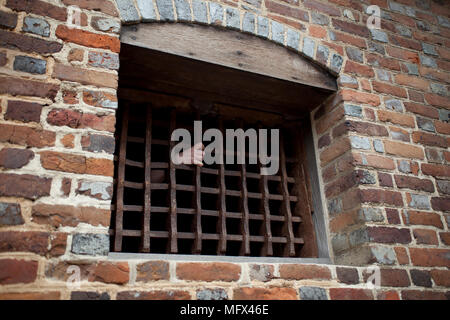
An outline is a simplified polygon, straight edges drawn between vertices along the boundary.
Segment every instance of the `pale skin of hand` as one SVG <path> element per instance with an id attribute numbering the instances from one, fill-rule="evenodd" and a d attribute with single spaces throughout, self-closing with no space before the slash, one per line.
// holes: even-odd
<path id="1" fill-rule="evenodd" d="M 204 146 L 202 143 L 198 143 L 189 149 L 184 152 L 180 153 L 178 160 L 180 160 L 179 163 L 186 165 L 196 165 L 200 167 L 204 166 L 203 165 L 204 151 Z M 151 170 L 151 179 L 153 183 L 160 183 L 164 182 L 165 178 L 165 170 Z"/>

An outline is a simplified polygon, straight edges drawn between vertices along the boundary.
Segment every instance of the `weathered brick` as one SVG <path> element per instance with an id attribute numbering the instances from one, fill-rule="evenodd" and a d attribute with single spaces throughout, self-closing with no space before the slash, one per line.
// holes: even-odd
<path id="1" fill-rule="evenodd" d="M 67 172 L 80 173 L 86 173 L 86 158 L 83 156 L 71 154 L 67 154 L 58 152 L 50 151 L 44 151 L 40 153 L 40 159 L 42 167 L 49 170 L 63 171 Z"/>
<path id="2" fill-rule="evenodd" d="M 114 37 L 102 34 L 98 34 L 83 30 L 77 29 L 71 29 L 64 25 L 59 25 L 57 28 L 55 33 L 57 37 L 63 40 L 85 46 L 95 48 L 108 49 L 114 52 L 118 53 L 120 50 L 120 42 L 118 37 Z"/>
<path id="3" fill-rule="evenodd" d="M 438 240 L 436 232 L 434 230 L 424 229 L 413 229 L 413 234 L 417 244 L 425 244 L 436 245 L 438 244 Z"/>
<path id="4" fill-rule="evenodd" d="M 110 295 L 106 292 L 101 293 L 92 291 L 72 291 L 70 299 L 73 300 L 110 300 Z"/>
<path id="5" fill-rule="evenodd" d="M 329 289 L 330 299 L 333 300 L 372 300 L 374 299 L 373 295 L 371 291 L 366 289 L 346 288 L 331 288 Z"/>
<path id="6" fill-rule="evenodd" d="M 62 64 L 57 63 L 54 67 L 53 76 L 59 79 L 69 81 L 76 82 L 87 85 L 91 84 L 99 87 L 103 87 L 116 88 L 118 84 L 118 80 L 117 75 L 109 73 L 90 70 Z"/>
<path id="7" fill-rule="evenodd" d="M 450 177 L 450 166 L 446 165 L 430 164 L 423 163 L 421 166 L 422 173 L 425 175 L 430 175 L 436 177 Z"/>
<path id="8" fill-rule="evenodd" d="M 113 154 L 115 149 L 115 141 L 114 137 L 94 134 L 90 134 L 82 137 L 81 142 L 82 148 L 87 151 L 99 153 L 104 152 L 111 154 Z"/>
<path id="9" fill-rule="evenodd" d="M 107 53 L 103 52 L 98 52 L 90 51 L 88 55 L 88 64 L 91 66 L 110 69 L 111 70 L 118 70 L 119 68 L 119 56 L 116 54 Z"/>
<path id="10" fill-rule="evenodd" d="M 368 227 L 368 232 L 370 241 L 381 243 L 399 243 L 406 244 L 411 242 L 411 237 L 409 229 L 404 228 L 398 229 L 400 228 L 386 227 Z"/>
<path id="11" fill-rule="evenodd" d="M 83 94 L 83 101 L 91 106 L 108 108 L 117 109 L 118 105 L 117 98 L 116 96 L 105 92 L 88 91 L 84 91 Z"/>
<path id="12" fill-rule="evenodd" d="M 169 263 L 165 261 L 151 261 L 139 264 L 136 267 L 137 272 L 136 281 L 141 281 L 145 282 L 150 281 L 165 280 L 169 280 Z"/>
<path id="13" fill-rule="evenodd" d="M 362 189 L 361 192 L 361 200 L 364 202 L 373 203 L 386 204 L 396 206 L 403 206 L 403 200 L 400 192 L 384 190 L 374 189 Z"/>
<path id="14" fill-rule="evenodd" d="M 57 93 L 59 89 L 59 85 L 55 84 L 23 79 L 13 78 L 6 76 L 0 76 L 0 94 L 9 94 L 13 96 L 30 96 L 44 98 L 48 98 L 54 101 Z M 0 37 L 1 40 L 1 34 Z"/>
<path id="15" fill-rule="evenodd" d="M 16 231 L 5 231 L 0 233 L 0 252 L 30 252 L 41 255 L 46 255 L 49 251 L 49 233 L 45 232 L 31 231 L 24 232 Z"/>
<path id="16" fill-rule="evenodd" d="M 367 66 L 362 64 L 359 64 L 349 60 L 347 60 L 347 61 L 344 68 L 344 72 L 354 74 L 361 76 L 370 78 L 374 77 L 374 73 L 373 68 Z"/>
<path id="17" fill-rule="evenodd" d="M 17 14 L 8 12 L 0 11 L 0 26 L 1 28 L 10 29 L 14 29 L 17 25 Z"/>
<path id="18" fill-rule="evenodd" d="M 439 286 L 449 287 L 450 285 L 450 270 L 443 270 L 435 269 L 430 271 L 431 275 L 431 276 L 436 285 Z"/>
<path id="19" fill-rule="evenodd" d="M 40 122 L 40 118 L 43 106 L 41 104 L 22 101 L 15 101 L 9 100 L 7 110 L 5 114 L 5 120 L 16 120 L 24 122 Z"/>
<path id="20" fill-rule="evenodd" d="M 387 219 L 390 225 L 391 224 L 401 224 L 401 222 L 399 214 L 397 209 L 387 208 L 385 209 L 386 213 Z"/>
<path id="21" fill-rule="evenodd" d="M 65 8 L 53 5 L 47 2 L 36 0 L 7 0 L 6 6 L 17 11 L 24 11 L 28 13 L 33 13 L 37 15 L 43 16 L 47 16 L 60 21 L 67 21 L 67 13 Z"/>
<path id="22" fill-rule="evenodd" d="M 28 164 L 30 160 L 34 158 L 34 154 L 32 150 L 26 149 L 7 148 L 3 148 L 0 152 L 0 167 L 8 169 L 17 169 L 22 167 Z"/>
<path id="23" fill-rule="evenodd" d="M 421 191 L 430 192 L 430 193 L 434 192 L 434 185 L 432 181 L 428 179 L 422 179 L 414 177 L 398 175 L 394 176 L 397 187 L 402 188 L 406 188 Z"/>
<path id="24" fill-rule="evenodd" d="M 339 125 L 333 129 L 333 137 L 338 137 L 347 132 L 355 132 L 366 135 L 371 136 L 388 136 L 388 132 L 386 128 L 382 126 L 375 124 L 363 122 L 359 122 L 350 120 L 347 120 Z"/>
<path id="25" fill-rule="evenodd" d="M 118 13 L 113 2 L 110 0 L 62 0 L 63 3 L 68 6 L 72 5 L 76 5 L 81 8 L 84 9 L 103 12 L 104 13 L 115 17 L 118 16 Z"/>
<path id="26" fill-rule="evenodd" d="M 345 21 L 343 21 L 336 19 L 332 19 L 333 26 L 335 29 L 343 31 L 352 34 L 358 35 L 364 38 L 369 38 L 369 29 L 365 26 Z"/>
<path id="27" fill-rule="evenodd" d="M 322 166 L 323 166 L 340 156 L 350 149 L 350 143 L 348 139 L 346 137 L 335 142 L 320 153 L 320 158 Z"/>
<path id="28" fill-rule="evenodd" d="M 238 300 L 297 300 L 297 295 L 296 291 L 292 288 L 284 288 L 273 287 L 269 288 L 238 288 L 233 290 L 233 299 Z"/>
<path id="29" fill-rule="evenodd" d="M 67 134 L 62 137 L 60 141 L 62 145 L 66 148 L 74 148 L 74 142 L 75 136 L 72 134 Z"/>
<path id="30" fill-rule="evenodd" d="M 25 222 L 22 216 L 20 204 L 14 203 L 0 202 L 0 225 L 21 225 L 25 223 Z"/>
<path id="31" fill-rule="evenodd" d="M 21 197 L 29 199 L 35 200 L 41 197 L 50 195 L 51 183 L 52 179 L 25 174 L 0 173 L 0 179 L 2 182 L 0 185 L 0 196 L 12 196 Z"/>
<path id="32" fill-rule="evenodd" d="M 75 48 L 70 50 L 67 56 L 67 60 L 70 62 L 74 62 L 74 61 L 78 62 L 82 62 L 84 58 L 84 50 Z"/>
<path id="33" fill-rule="evenodd" d="M 90 128 L 101 131 L 105 131 L 114 132 L 115 120 L 115 115 L 97 115 L 89 113 L 83 113 L 79 111 L 67 109 L 53 109 L 48 113 L 47 118 L 47 122 L 52 125 L 59 126 L 67 126 L 73 128 Z"/>
<path id="34" fill-rule="evenodd" d="M 359 277 L 357 269 L 355 268 L 337 267 L 336 269 L 337 277 L 340 283 L 341 282 L 347 284 L 358 284 L 359 282 Z"/>
<path id="35" fill-rule="evenodd" d="M 13 259 L 0 259 L 0 284 L 4 285 L 21 283 L 25 284 L 34 282 L 37 276 L 38 262 L 36 261 L 19 260 Z"/>
<path id="36" fill-rule="evenodd" d="M 265 282 L 269 281 L 275 278 L 274 273 L 274 267 L 273 265 L 253 264 L 249 266 L 249 274 L 251 279 L 254 280 Z"/>
<path id="37" fill-rule="evenodd" d="M 440 217 L 438 214 L 430 212 L 424 212 L 408 210 L 403 212 L 403 218 L 405 225 L 421 225 L 434 226 L 438 228 L 443 228 L 442 222 Z"/>
<path id="38" fill-rule="evenodd" d="M 96 264 L 89 277 L 89 281 L 95 282 L 99 282 L 115 284 L 119 284 L 119 285 L 128 283 L 130 275 L 130 271 L 129 266 L 127 262 L 115 262 L 101 261 Z"/>
<path id="39" fill-rule="evenodd" d="M 0 300 L 59 300 L 61 295 L 61 293 L 60 292 L 52 291 L 47 291 L 45 292 L 18 292 L 0 293 Z"/>
<path id="40" fill-rule="evenodd" d="M 39 203 L 32 207 L 32 211 L 33 221 L 39 224 L 47 224 L 56 228 L 62 226 L 68 226 L 75 227 L 80 223 L 87 223 L 96 226 L 109 226 L 110 215 L 110 211 L 105 209 L 101 209 L 93 207 L 83 206 L 55 205 Z"/>
<path id="41" fill-rule="evenodd" d="M 91 26 L 96 30 L 104 32 L 119 33 L 121 26 L 120 22 L 115 19 L 96 16 L 97 17 L 92 17 L 91 22 Z M 153 8 L 153 4 L 151 4 L 152 6 Z"/>
<path id="42" fill-rule="evenodd" d="M 236 281 L 239 279 L 241 272 L 241 268 L 239 265 L 228 263 L 177 263 L 176 270 L 177 279 L 184 280 L 207 281 Z"/>
<path id="43" fill-rule="evenodd" d="M 383 169 L 392 170 L 395 168 L 395 164 L 393 160 L 389 158 L 381 156 L 375 155 L 355 153 L 353 154 L 355 162 L 355 163 L 360 165 L 378 168 Z"/>
<path id="44" fill-rule="evenodd" d="M 35 52 L 44 55 L 60 52 L 63 46 L 62 44 L 55 41 L 49 41 L 26 35 L 2 30 L 0 30 L 0 47 L 4 47 L 10 49 L 17 50 L 26 53 L 30 53 Z"/>
<path id="45" fill-rule="evenodd" d="M 291 264 L 281 264 L 280 267 L 280 277 L 283 279 L 297 280 L 308 279 L 316 279 L 331 280 L 331 273 L 328 267 L 322 266 L 311 265 Z"/>
<path id="46" fill-rule="evenodd" d="M 39 18 L 28 16 L 24 18 L 23 27 L 23 31 L 46 37 L 50 37 L 50 26 L 48 22 L 46 20 Z"/>
<path id="47" fill-rule="evenodd" d="M 446 212 L 450 212 L 450 198 L 438 197 L 433 197 L 431 200 L 431 205 L 433 209 L 433 210 Z"/>
<path id="48" fill-rule="evenodd" d="M 448 257 L 450 253 L 450 249 L 426 248 L 409 248 L 410 255 L 411 259 L 413 265 L 418 266 L 431 267 L 435 267 L 440 266 L 450 268 L 450 260 Z"/>
<path id="49" fill-rule="evenodd" d="M 446 138 L 435 134 L 432 134 L 419 131 L 416 131 L 412 133 L 413 142 L 425 145 L 438 147 L 447 148 L 447 142 Z"/>
<path id="50" fill-rule="evenodd" d="M 300 9 L 299 8 L 291 7 L 284 5 L 268 0 L 265 3 L 267 10 L 274 13 L 287 17 L 289 17 L 307 22 L 309 22 L 309 17 L 308 12 Z"/>
<path id="51" fill-rule="evenodd" d="M 70 194 L 71 186 L 71 179 L 69 178 L 63 178 L 61 182 L 61 190 L 64 196 L 68 196 Z"/>
<path id="52" fill-rule="evenodd" d="M 78 233 L 73 235 L 71 252 L 76 254 L 85 255 L 89 255 L 93 256 L 97 255 L 106 256 L 109 252 L 110 245 L 109 244 L 109 235 L 105 234 L 82 233 Z"/>
<path id="53" fill-rule="evenodd" d="M 351 90 L 347 89 L 342 89 L 341 93 L 343 100 L 347 101 L 351 101 L 357 103 L 365 104 L 369 104 L 373 106 L 378 106 L 380 103 L 380 97 L 377 95 L 369 93 L 365 93 Z"/>
<path id="54" fill-rule="evenodd" d="M 422 149 L 422 148 L 408 144 L 403 143 L 399 142 L 389 141 L 385 141 L 384 146 L 385 144 L 385 147 L 386 153 L 403 157 L 409 158 L 424 159 L 424 153 Z"/>
<path id="55" fill-rule="evenodd" d="M 224 289 L 217 288 L 219 289 L 205 289 L 197 291 L 196 296 L 197 300 L 228 300 L 228 295 Z"/>

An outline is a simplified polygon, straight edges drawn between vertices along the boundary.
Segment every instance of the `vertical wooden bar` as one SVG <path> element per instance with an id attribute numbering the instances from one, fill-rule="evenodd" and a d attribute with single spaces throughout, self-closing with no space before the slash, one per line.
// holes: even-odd
<path id="1" fill-rule="evenodd" d="M 312 198 L 309 186 L 310 186 L 308 173 L 305 169 L 306 165 L 306 153 L 304 143 L 303 131 L 295 127 L 293 136 L 297 142 L 296 151 L 296 158 L 298 161 L 294 167 L 295 191 L 298 198 L 298 201 L 295 208 L 295 214 L 301 217 L 302 222 L 299 226 L 299 232 L 304 240 L 304 244 L 300 252 L 300 257 L 318 257 L 318 248 L 316 239 L 315 230 L 312 218 Z M 302 129 L 303 126 L 298 126 Z"/>
<path id="2" fill-rule="evenodd" d="M 242 255 L 250 255 L 250 243 L 249 220 L 248 197 L 247 183 L 246 180 L 246 163 L 240 165 L 240 170 L 241 176 L 240 174 L 241 196 L 241 208 L 242 216 L 241 225 L 242 241 L 240 253 Z M 239 121 L 239 126 L 244 130 L 243 121 Z M 237 152 L 245 152 L 245 144 L 244 142 L 243 149 Z"/>
<path id="3" fill-rule="evenodd" d="M 218 252 L 219 255 L 226 253 L 227 247 L 227 241 L 226 218 L 226 196 L 225 173 L 225 169 L 224 165 L 225 157 L 225 152 L 222 152 L 222 163 L 218 164 L 219 168 L 218 180 L 219 192 L 218 205 L 219 211 L 219 215 L 217 229 L 219 233 Z M 224 134 L 223 121 L 222 119 L 219 119 L 219 128 L 223 135 Z"/>
<path id="4" fill-rule="evenodd" d="M 268 180 L 267 175 L 260 175 L 260 181 L 259 186 L 260 188 L 260 192 L 262 196 L 261 201 L 263 210 L 264 218 L 264 223 L 262 229 L 263 229 L 261 233 L 264 233 L 264 243 L 261 254 L 263 256 L 273 256 L 272 234 L 271 229 L 271 224 L 269 202 L 269 197 Z M 262 165 L 260 161 L 259 164 L 260 173 L 261 173 Z M 258 130 L 262 128 L 259 123 Z"/>
<path id="5" fill-rule="evenodd" d="M 286 161 L 284 141 L 282 133 L 280 131 L 280 155 L 281 177 L 281 185 L 283 197 L 283 209 L 285 217 L 284 229 L 287 239 L 287 243 L 285 249 L 285 256 L 295 256 L 294 237 L 292 221 L 292 215 L 290 205 L 290 197 L 288 187 L 287 178 Z"/>
<path id="6" fill-rule="evenodd" d="M 169 137 L 170 141 L 169 156 L 169 197 L 170 203 L 169 214 L 170 224 L 168 249 L 169 253 L 178 253 L 177 232 L 177 213 L 176 190 L 176 182 L 175 165 L 172 161 L 171 156 L 171 151 L 175 145 L 175 141 L 171 141 L 171 137 L 172 133 L 176 128 L 176 110 L 172 109 L 170 113 L 170 133 Z"/>
<path id="7" fill-rule="evenodd" d="M 144 175 L 144 212 L 142 222 L 141 252 L 150 252 L 150 225 L 151 203 L 151 154 L 152 132 L 152 109 L 148 105 L 146 113 L 146 122 L 145 145 Z"/>
<path id="8" fill-rule="evenodd" d="M 114 247 L 114 251 L 118 252 L 122 251 L 123 225 L 124 192 L 125 170 L 126 155 L 127 137 L 128 132 L 129 110 L 129 102 L 125 102 L 124 106 L 121 135 L 120 140 L 119 152 L 118 173 L 117 181 L 116 198 L 116 211 L 115 228 Z"/>
<path id="9" fill-rule="evenodd" d="M 193 252 L 197 254 L 201 253 L 202 247 L 202 233 L 201 216 L 202 218 L 201 209 L 201 169 L 197 164 L 195 167 L 195 204 L 194 204 L 196 212 L 194 230 L 195 228 L 195 236 Z M 200 120 L 200 116 L 198 112 L 196 114 L 196 120 Z M 198 142 L 194 141 L 194 144 Z"/>

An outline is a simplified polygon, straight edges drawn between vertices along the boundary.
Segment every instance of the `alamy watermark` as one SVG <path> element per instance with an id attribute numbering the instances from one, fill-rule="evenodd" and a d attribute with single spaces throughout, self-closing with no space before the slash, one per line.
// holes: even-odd
<path id="1" fill-rule="evenodd" d="M 379 6 L 375 5 L 371 5 L 366 8 L 366 13 L 370 15 L 367 20 L 366 25 L 368 29 L 381 29 L 381 11 Z"/>

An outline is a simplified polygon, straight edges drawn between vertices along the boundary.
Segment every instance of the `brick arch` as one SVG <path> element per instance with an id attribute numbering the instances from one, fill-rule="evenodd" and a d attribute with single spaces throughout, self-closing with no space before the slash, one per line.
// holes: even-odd
<path id="1" fill-rule="evenodd" d="M 137 0 L 116 0 L 117 7 L 122 25 L 129 25 L 143 23 L 159 23 L 163 22 L 180 23 L 195 23 L 214 26 L 250 34 L 269 40 L 296 52 L 302 56 L 315 63 L 334 75 L 339 75 L 344 58 L 327 45 L 320 43 L 288 25 L 249 11 L 223 5 L 213 1 L 187 0 L 157 0 L 155 6 L 153 1 Z"/>

